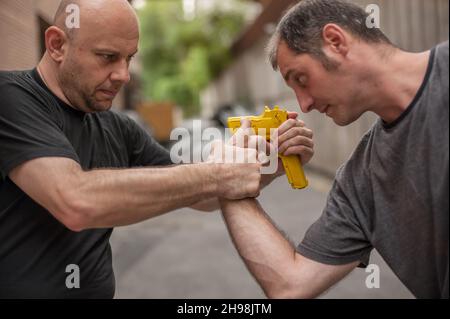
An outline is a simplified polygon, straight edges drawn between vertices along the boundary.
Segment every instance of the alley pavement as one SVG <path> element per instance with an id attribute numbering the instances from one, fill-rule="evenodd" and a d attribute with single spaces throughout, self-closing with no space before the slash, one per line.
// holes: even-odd
<path id="1" fill-rule="evenodd" d="M 199 298 L 265 298 L 261 290 L 249 273 L 233 246 L 219 211 L 211 213 L 197 212 L 191 209 L 185 208 L 155 218 L 139 224 L 115 229 L 111 241 L 116 281 L 116 298 L 178 298 L 182 299 Z M 262 192 L 259 198 L 261 204 L 277 225 L 281 229 L 289 236 L 294 243 L 301 241 L 307 229 L 320 215 L 326 200 L 327 193 L 331 186 L 331 181 L 307 171 L 311 186 L 304 190 L 292 190 L 285 177 L 278 178 Z M 393 273 L 377 252 L 373 251 L 370 262 L 380 268 L 380 288 L 366 288 L 366 279 L 369 274 L 363 269 L 357 268 L 342 281 L 320 297 L 323 298 L 414 298 Z"/>

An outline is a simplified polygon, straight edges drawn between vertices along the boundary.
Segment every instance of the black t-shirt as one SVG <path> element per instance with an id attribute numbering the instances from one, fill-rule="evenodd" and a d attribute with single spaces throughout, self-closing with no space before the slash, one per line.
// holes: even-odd
<path id="1" fill-rule="evenodd" d="M 172 164 L 168 152 L 163 148 L 132 120 L 125 115 L 111 111 L 92 113 L 85 113 L 72 108 L 49 91 L 35 69 L 31 71 L 7 72 L 0 72 L 0 298 L 113 298 L 115 289 L 115 284 L 109 239 L 113 229 L 86 230 L 78 233 L 70 231 L 45 209 L 34 201 L 11 181 L 8 176 L 12 169 L 29 160 L 41 157 L 66 157 L 78 162 L 84 170 L 100 168 L 125 168 L 145 166 L 162 166 Z M 78 265 L 80 272 L 80 288 L 67 289 L 66 280 L 74 271 L 66 271 L 66 267 L 72 264 Z"/>

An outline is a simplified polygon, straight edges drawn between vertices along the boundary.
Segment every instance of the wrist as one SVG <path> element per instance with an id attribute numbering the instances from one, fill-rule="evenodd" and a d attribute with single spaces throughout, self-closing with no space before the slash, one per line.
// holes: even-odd
<path id="1" fill-rule="evenodd" d="M 218 197 L 219 204 L 221 209 L 224 209 L 229 203 L 233 201 L 223 197 Z"/>
<path id="2" fill-rule="evenodd" d="M 254 205 L 258 205 L 255 203 L 258 203 L 256 199 L 252 198 L 247 198 L 236 200 L 232 200 L 224 198 L 219 198 L 220 209 L 224 215 L 235 215 L 233 214 L 241 215 L 245 215 L 246 212 L 249 212 L 253 210 Z"/>
<path id="3" fill-rule="evenodd" d="M 222 167 L 223 165 L 211 163 L 201 163 L 199 168 L 203 174 L 204 172 L 203 181 L 203 186 L 204 192 L 208 198 L 215 197 L 219 197 L 221 192 L 220 184 L 222 172 Z"/>

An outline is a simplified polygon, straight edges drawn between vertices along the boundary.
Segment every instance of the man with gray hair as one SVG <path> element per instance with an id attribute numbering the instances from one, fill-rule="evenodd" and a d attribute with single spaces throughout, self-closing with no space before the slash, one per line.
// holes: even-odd
<path id="1" fill-rule="evenodd" d="M 368 265 L 371 251 L 375 248 L 409 290 L 418 298 L 449 298 L 449 201 L 449 46 L 447 41 L 426 52 L 411 53 L 395 48 L 379 29 L 366 27 L 367 12 L 355 5 L 341 0 L 304 0 L 295 6 L 282 18 L 269 45 L 269 57 L 274 68 L 279 70 L 289 87 L 294 91 L 302 111 L 306 113 L 314 109 L 328 116 L 338 125 L 344 126 L 356 121 L 364 112 L 373 112 L 380 117 L 362 139 L 350 158 L 338 171 L 321 217 L 310 227 L 301 243 L 295 248 L 273 224 L 256 199 L 232 200 L 221 199 L 222 212 L 233 241 L 248 268 L 268 296 L 274 298 L 310 298 L 318 296 L 340 280 L 356 267 Z"/>

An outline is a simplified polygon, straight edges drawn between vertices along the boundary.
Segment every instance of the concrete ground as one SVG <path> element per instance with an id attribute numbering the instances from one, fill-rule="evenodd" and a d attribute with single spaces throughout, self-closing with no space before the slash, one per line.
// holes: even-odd
<path id="1" fill-rule="evenodd" d="M 182 209 L 136 225 L 115 229 L 111 240 L 116 278 L 116 298 L 178 298 L 182 299 L 203 298 L 264 298 L 262 291 L 250 275 L 233 247 L 219 212 L 211 213 L 196 212 L 190 209 Z M 307 171 L 311 186 L 307 190 L 291 190 L 285 178 L 280 178 L 262 192 L 260 199 L 261 204 L 281 229 L 285 231 L 296 244 L 301 240 L 307 228 L 318 218 L 325 203 L 327 192 L 331 186 L 330 181 Z M 414 298 L 398 279 L 375 250 L 370 261 L 380 267 L 380 288 L 368 289 L 365 284 L 368 273 L 359 268 L 354 271 L 340 283 L 324 294 L 321 298 Z"/>

